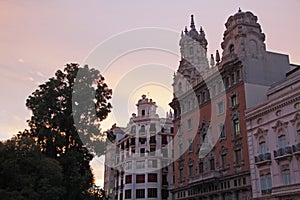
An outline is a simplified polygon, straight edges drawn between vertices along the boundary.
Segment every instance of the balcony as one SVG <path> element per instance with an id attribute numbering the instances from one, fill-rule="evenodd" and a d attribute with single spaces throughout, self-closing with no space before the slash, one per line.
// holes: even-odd
<path id="1" fill-rule="evenodd" d="M 274 157 L 276 161 L 284 160 L 289 159 L 292 157 L 292 153 L 293 151 L 292 147 L 288 146 L 284 148 L 281 148 L 277 150 L 274 151 Z"/>
<path id="2" fill-rule="evenodd" d="M 293 154 L 297 155 L 295 156 L 300 156 L 300 143 L 297 144 L 292 146 L 293 152 Z"/>
<path id="3" fill-rule="evenodd" d="M 211 170 L 211 171 L 199 174 L 196 175 L 189 178 L 189 183 L 194 183 L 199 181 L 203 181 L 211 179 L 216 179 L 220 178 L 220 172 L 215 170 Z"/>
<path id="4" fill-rule="evenodd" d="M 265 154 L 261 154 L 257 156 L 255 156 L 255 163 L 257 166 L 266 165 L 270 165 L 271 163 L 271 153 L 263 153 Z"/>
<path id="5" fill-rule="evenodd" d="M 271 194 L 272 192 L 272 188 L 268 188 L 270 189 L 261 190 L 262 195 Z"/>

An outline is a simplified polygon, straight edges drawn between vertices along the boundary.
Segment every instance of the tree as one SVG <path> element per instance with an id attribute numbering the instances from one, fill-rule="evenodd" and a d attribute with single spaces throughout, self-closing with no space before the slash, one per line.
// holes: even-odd
<path id="1" fill-rule="evenodd" d="M 12 139 L 0 144 L 0 195 L 2 200 L 13 200 L 17 199 L 24 200 L 63 200 L 65 189 L 63 185 L 63 171 L 61 166 L 57 160 L 49 158 L 42 154 L 32 138 L 24 137 L 20 138 L 14 136 Z"/>
<path id="2" fill-rule="evenodd" d="M 90 151 L 98 155 L 104 154 L 105 148 L 105 142 L 98 123 L 106 118 L 112 107 L 108 101 L 111 99 L 112 91 L 104 81 L 104 78 L 98 70 L 91 69 L 87 66 L 80 68 L 78 64 L 66 64 L 64 71 L 58 70 L 52 78 L 44 84 L 40 85 L 38 89 L 27 99 L 26 105 L 32 112 L 31 118 L 28 122 L 30 129 L 21 134 L 25 136 L 28 135 L 36 140 L 41 152 L 50 158 L 56 159 L 61 165 L 63 169 L 64 179 L 64 184 L 66 191 L 65 200 L 79 200 L 83 199 L 88 195 L 88 191 L 93 185 L 93 176 L 90 165 L 93 155 Z"/>

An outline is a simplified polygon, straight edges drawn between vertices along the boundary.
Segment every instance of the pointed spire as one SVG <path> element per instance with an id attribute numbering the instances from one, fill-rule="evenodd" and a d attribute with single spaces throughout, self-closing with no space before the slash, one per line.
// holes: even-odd
<path id="1" fill-rule="evenodd" d="M 200 33 L 204 33 L 202 26 L 200 26 Z"/>
<path id="2" fill-rule="evenodd" d="M 186 35 L 188 32 L 186 25 L 185 28 L 185 30 L 184 31 Z"/>
<path id="3" fill-rule="evenodd" d="M 184 35 L 182 30 L 181 33 L 181 37 Z"/>
<path id="4" fill-rule="evenodd" d="M 219 63 L 220 61 L 220 55 L 218 50 L 216 50 L 216 62 Z"/>
<path id="5" fill-rule="evenodd" d="M 190 27 L 191 29 L 195 29 L 194 17 L 195 16 L 191 15 L 191 23 Z"/>

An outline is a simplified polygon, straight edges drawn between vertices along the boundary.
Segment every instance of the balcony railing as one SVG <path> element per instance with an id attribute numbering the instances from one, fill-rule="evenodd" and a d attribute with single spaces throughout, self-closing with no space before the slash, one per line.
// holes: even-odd
<path id="1" fill-rule="evenodd" d="M 295 154 L 300 154 L 300 143 L 297 144 L 292 146 L 293 152 Z"/>
<path id="2" fill-rule="evenodd" d="M 189 183 L 194 183 L 194 182 L 206 180 L 211 179 L 216 179 L 220 178 L 220 172 L 216 170 L 211 170 L 213 171 L 205 172 L 200 174 L 194 175 L 196 176 L 191 176 L 189 179 Z"/>
<path id="3" fill-rule="evenodd" d="M 271 153 L 265 153 L 261 154 L 257 156 L 255 156 L 255 164 L 259 165 L 262 164 L 270 164 L 271 158 Z"/>
<path id="4" fill-rule="evenodd" d="M 272 188 L 268 188 L 270 189 L 261 190 L 262 195 L 268 194 L 272 193 Z"/>
<path id="5" fill-rule="evenodd" d="M 287 158 L 291 156 L 293 151 L 292 147 L 288 146 L 284 148 L 281 148 L 277 150 L 274 151 L 274 157 L 276 160 L 283 159 Z"/>

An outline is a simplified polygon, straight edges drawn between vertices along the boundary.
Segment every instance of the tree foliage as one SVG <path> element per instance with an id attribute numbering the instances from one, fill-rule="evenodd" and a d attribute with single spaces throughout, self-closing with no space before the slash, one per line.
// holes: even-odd
<path id="1" fill-rule="evenodd" d="M 103 135 L 100 131 L 99 122 L 105 119 L 112 108 L 109 102 L 112 92 L 108 87 L 99 71 L 95 69 L 91 69 L 87 66 L 80 68 L 78 64 L 66 64 L 64 71 L 58 70 L 55 75 L 30 95 L 26 102 L 26 106 L 32 111 L 32 115 L 28 123 L 30 128 L 17 136 L 21 140 L 30 138 L 34 143 L 42 156 L 38 154 L 34 156 L 40 156 L 39 161 L 36 157 L 22 158 L 21 160 L 32 159 L 37 161 L 27 163 L 26 168 L 30 169 L 30 164 L 33 164 L 31 171 L 35 171 L 38 166 L 42 167 L 39 172 L 45 175 L 48 175 L 44 173 L 59 173 L 53 178 L 62 176 L 62 179 L 56 182 L 62 185 L 57 189 L 50 184 L 54 181 L 50 180 L 38 179 L 42 182 L 40 191 L 44 191 L 48 186 L 54 191 L 43 192 L 43 195 L 47 195 L 52 192 L 54 194 L 59 193 L 56 199 L 71 200 L 79 200 L 95 198 L 95 194 L 91 193 L 93 186 L 94 178 L 90 166 L 90 162 L 93 158 L 91 151 L 97 155 L 104 155 L 105 143 Z M 13 163 L 7 163 L 3 166 L 16 166 L 13 171 L 22 174 L 23 172 L 16 160 L 12 160 Z M 34 190 L 29 189 L 23 185 L 17 190 L 27 191 L 34 196 Z M 37 175 L 28 173 L 28 179 Z M 23 177 L 16 176 L 16 182 Z M 39 198 L 38 194 L 31 198 L 29 199 Z M 5 193 L 5 195 L 11 195 L 11 193 Z M 10 169 L 3 169 L 4 172 Z M 5 146 L 9 145 L 9 141 Z"/>

